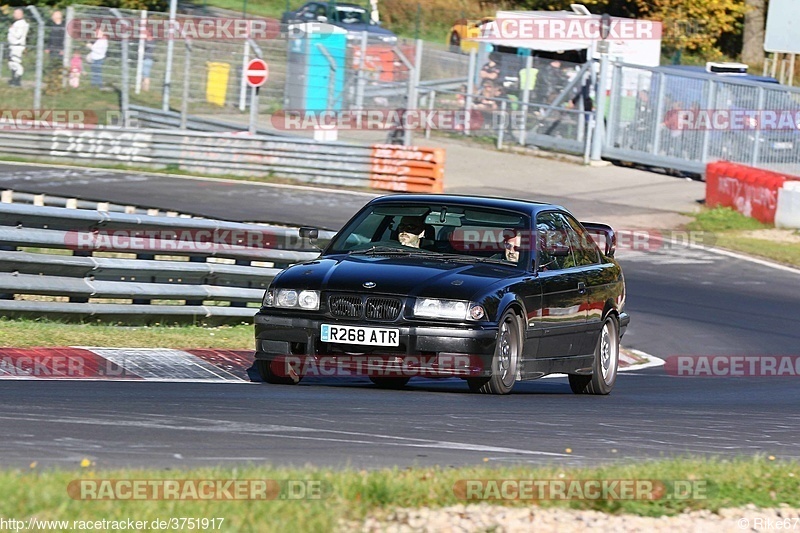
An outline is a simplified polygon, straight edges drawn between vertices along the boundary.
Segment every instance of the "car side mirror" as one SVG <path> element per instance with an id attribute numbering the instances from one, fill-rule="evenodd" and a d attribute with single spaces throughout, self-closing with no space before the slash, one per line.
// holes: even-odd
<path id="1" fill-rule="evenodd" d="M 606 224 L 589 222 L 580 222 L 591 236 L 594 241 L 598 244 L 603 251 L 605 256 L 609 257 L 613 257 L 615 252 L 617 241 L 616 234 L 612 227 Z"/>
<path id="2" fill-rule="evenodd" d="M 309 227 L 300 227 L 299 230 L 299 236 L 302 238 L 313 239 L 317 239 L 319 236 L 319 231 L 317 228 Z"/>

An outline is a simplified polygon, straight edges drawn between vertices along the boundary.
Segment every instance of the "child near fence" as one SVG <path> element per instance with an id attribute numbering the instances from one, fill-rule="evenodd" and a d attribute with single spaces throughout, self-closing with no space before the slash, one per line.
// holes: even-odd
<path id="1" fill-rule="evenodd" d="M 80 79 L 82 71 L 82 65 L 83 61 L 79 52 L 75 52 L 70 62 L 70 66 L 69 81 L 70 86 L 74 88 L 78 88 L 80 84 Z"/>

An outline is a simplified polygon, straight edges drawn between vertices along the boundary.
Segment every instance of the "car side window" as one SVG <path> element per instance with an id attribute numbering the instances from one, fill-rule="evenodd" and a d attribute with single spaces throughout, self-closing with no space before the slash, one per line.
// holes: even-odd
<path id="1" fill-rule="evenodd" d="M 591 237 L 579 223 L 573 218 L 566 215 L 562 215 L 568 223 L 567 228 L 569 238 L 577 266 L 585 266 L 599 263 L 598 249 Z"/>
<path id="2" fill-rule="evenodd" d="M 567 234 L 567 223 L 560 214 L 553 212 L 545 212 L 538 215 L 536 220 L 537 240 L 538 270 L 543 272 L 563 269 L 575 266 L 575 262 Z"/>

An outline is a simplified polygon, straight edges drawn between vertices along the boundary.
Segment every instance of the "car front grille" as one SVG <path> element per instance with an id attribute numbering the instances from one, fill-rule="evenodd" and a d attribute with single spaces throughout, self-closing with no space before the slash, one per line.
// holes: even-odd
<path id="1" fill-rule="evenodd" d="M 371 297 L 366 300 L 365 313 L 367 319 L 394 321 L 399 315 L 401 307 L 401 303 L 399 300 L 392 298 L 383 298 Z"/>
<path id="2" fill-rule="evenodd" d="M 402 302 L 399 298 L 347 295 L 333 295 L 329 297 L 329 311 L 332 316 L 345 318 L 362 319 L 381 321 L 394 321 L 399 317 L 402 307 Z"/>
<path id="3" fill-rule="evenodd" d="M 329 305 L 330 313 L 334 316 L 352 318 L 360 318 L 363 310 L 363 305 L 361 297 L 355 296 L 331 296 L 329 300 Z"/>

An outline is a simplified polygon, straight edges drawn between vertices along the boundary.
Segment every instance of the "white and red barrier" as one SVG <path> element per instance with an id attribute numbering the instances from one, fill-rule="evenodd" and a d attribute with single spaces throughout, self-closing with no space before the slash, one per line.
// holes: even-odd
<path id="1" fill-rule="evenodd" d="M 767 224 L 781 224 L 785 221 L 796 224 L 800 223 L 800 196 L 796 200 L 795 195 L 800 195 L 800 191 L 797 187 L 800 177 L 769 171 L 728 162 L 721 161 L 708 164 L 706 172 L 706 205 L 710 207 L 725 206 L 733 208 L 739 212 Z M 784 227 L 800 227 L 800 225 L 787 225 Z M 785 199 L 779 201 L 779 197 Z"/>

